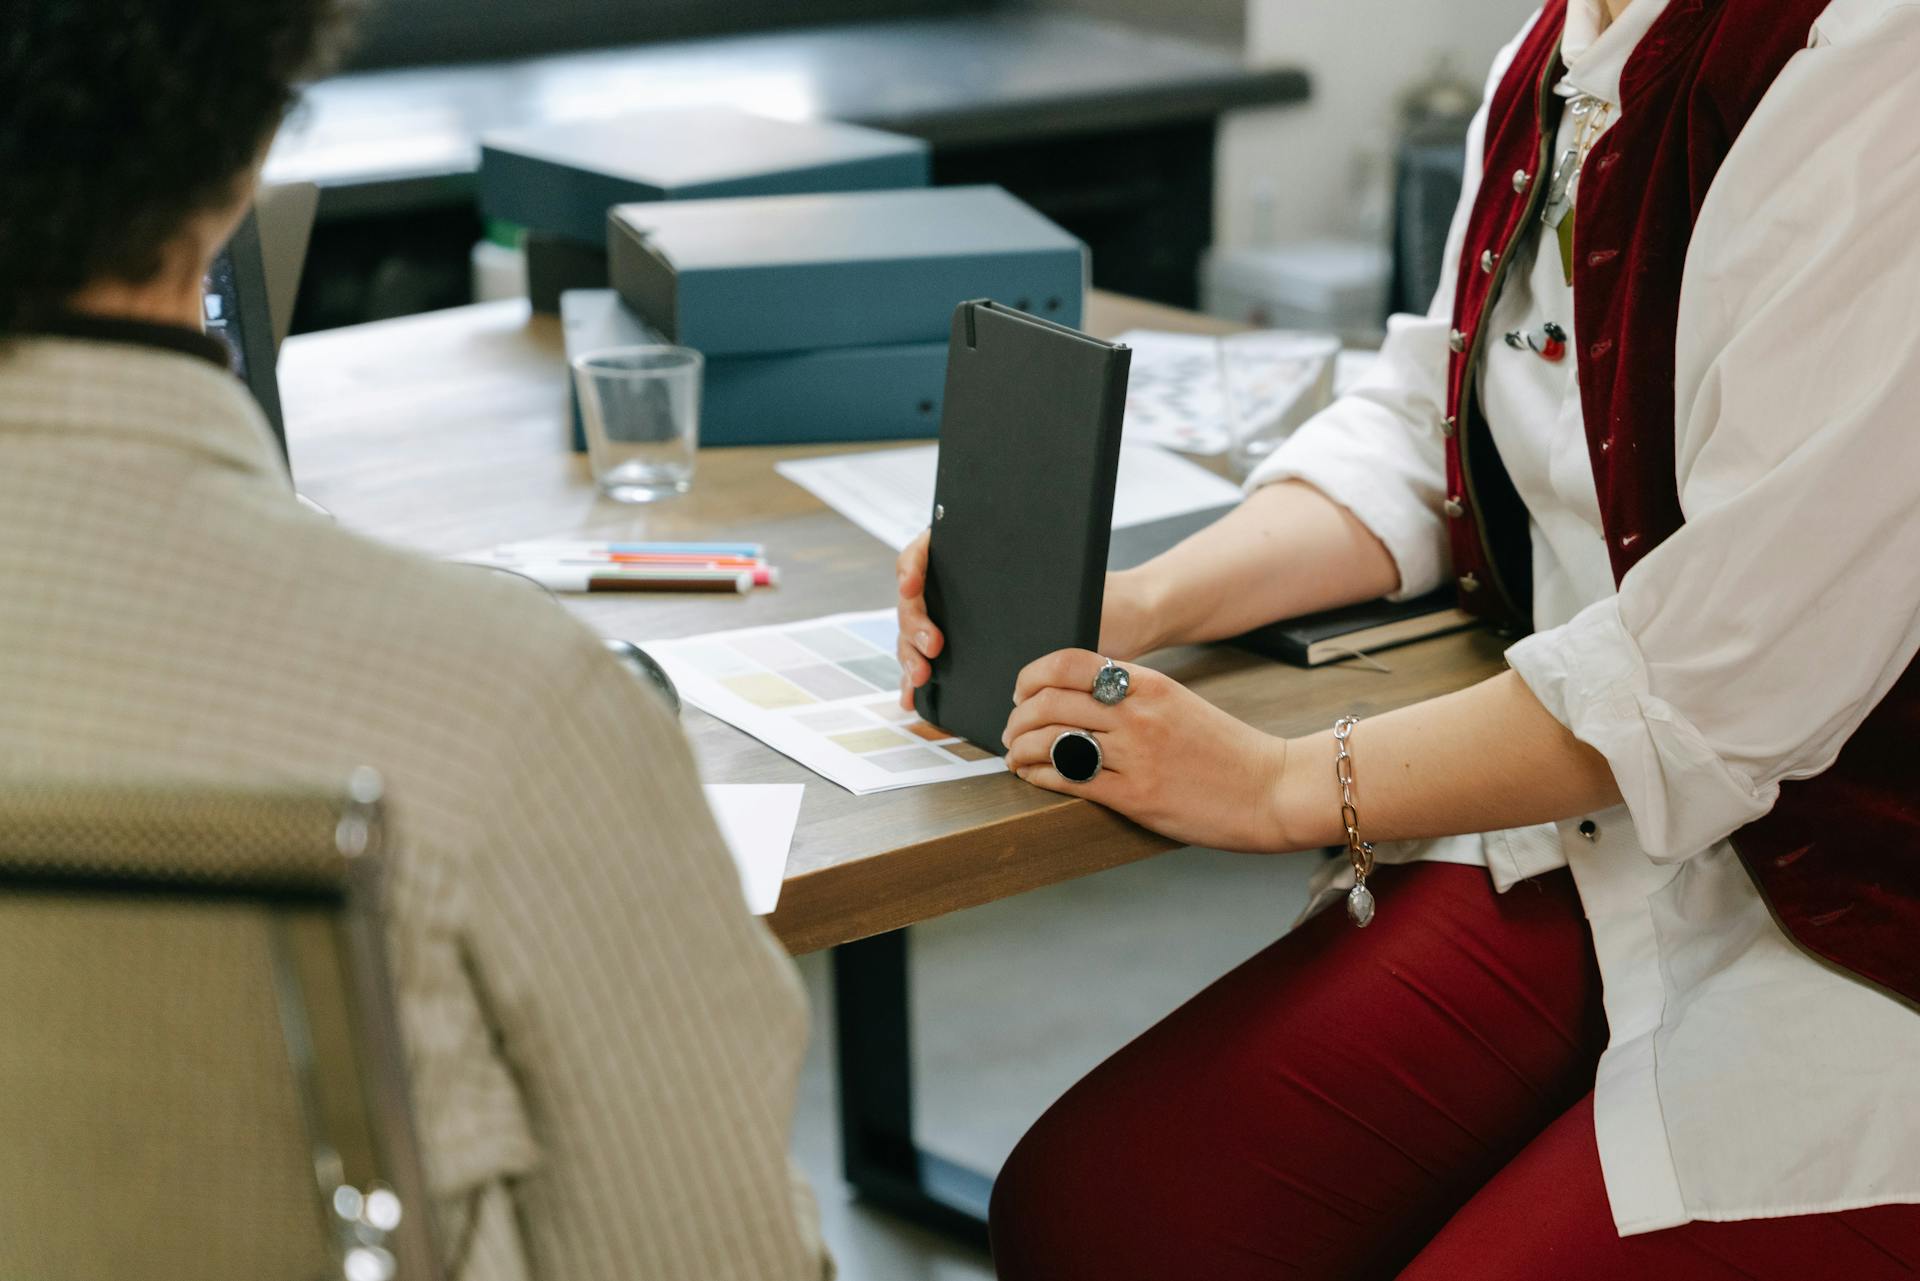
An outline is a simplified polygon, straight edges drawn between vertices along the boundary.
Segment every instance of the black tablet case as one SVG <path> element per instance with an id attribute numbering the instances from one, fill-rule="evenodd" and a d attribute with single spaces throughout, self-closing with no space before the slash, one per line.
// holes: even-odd
<path id="1" fill-rule="evenodd" d="M 914 704 L 922 718 L 999 755 L 1016 677 L 1026 664 L 1054 650 L 1097 646 L 1131 350 L 990 302 L 967 302 L 954 312 L 940 442 L 926 595 L 929 614 L 947 640 Z"/>

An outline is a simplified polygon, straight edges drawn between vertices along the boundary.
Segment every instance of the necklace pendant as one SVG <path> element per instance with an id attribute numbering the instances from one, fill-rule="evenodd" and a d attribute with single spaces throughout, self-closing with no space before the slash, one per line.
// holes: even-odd
<path id="1" fill-rule="evenodd" d="M 1363 881 L 1354 885 L 1347 896 L 1347 913 L 1355 927 L 1364 928 L 1374 920 L 1376 906 L 1374 897 Z"/>
<path id="2" fill-rule="evenodd" d="M 1547 322 L 1541 329 L 1542 340 L 1536 350 L 1543 360 L 1556 364 L 1564 358 L 1567 348 L 1567 335 L 1562 327 L 1552 322 Z"/>
<path id="3" fill-rule="evenodd" d="M 1530 351 L 1549 363 L 1558 363 L 1563 360 L 1567 351 L 1568 335 L 1562 327 L 1553 322 L 1547 322 L 1536 331 L 1514 330 L 1504 336 L 1504 343 L 1515 350 Z"/>

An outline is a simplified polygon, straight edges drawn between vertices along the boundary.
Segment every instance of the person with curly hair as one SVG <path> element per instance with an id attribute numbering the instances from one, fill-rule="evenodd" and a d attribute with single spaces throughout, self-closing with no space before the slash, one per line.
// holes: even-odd
<path id="1" fill-rule="evenodd" d="M 829 1271 L 810 1195 L 786 1154 L 807 1018 L 794 969 L 766 929 L 750 917 L 682 736 L 660 700 L 561 608 L 504 578 L 435 562 L 363 539 L 297 503 L 267 423 L 201 324 L 205 272 L 247 210 L 264 152 L 302 83 L 323 68 L 347 15 L 339 0 L 0 0 L 0 770 L 53 779 L 337 784 L 362 765 L 384 775 L 397 844 L 386 903 L 399 1011 L 441 1243 L 459 1280 L 816 1281 Z"/>

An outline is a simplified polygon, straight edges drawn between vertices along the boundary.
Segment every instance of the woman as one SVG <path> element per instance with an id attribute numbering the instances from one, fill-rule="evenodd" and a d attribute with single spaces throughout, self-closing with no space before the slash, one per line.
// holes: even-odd
<path id="1" fill-rule="evenodd" d="M 1023 672 L 1006 734 L 1009 766 L 1034 785 L 1092 799 L 1180 841 L 1255 852 L 1346 846 L 1322 898 L 1347 897 L 1226 977 L 1075 1086 L 1023 1139 L 994 1192 L 995 1259 L 1004 1277 L 1905 1277 L 1920 1256 L 1920 766 L 1911 728 L 1920 717 L 1920 522 L 1913 520 L 1920 393 L 1919 115 L 1920 5 L 1877 0 L 1552 0 L 1495 62 L 1439 294 L 1427 318 L 1396 317 L 1376 371 L 1261 466 L 1239 511 L 1149 565 L 1110 577 L 1101 645 L 1107 658 L 1231 636 L 1274 619 L 1456 580 L 1465 606 L 1514 634 L 1507 673 L 1458 693 L 1291 742 L 1264 736 L 1143 666 L 1118 702 L 1092 696 L 1102 656 L 1061 651 Z M 943 644 L 921 601 L 926 540 L 900 561 L 902 664 L 916 686 Z M 1064 779 L 1049 752 L 1067 729 L 1094 735 L 1104 766 L 1085 784 Z"/>

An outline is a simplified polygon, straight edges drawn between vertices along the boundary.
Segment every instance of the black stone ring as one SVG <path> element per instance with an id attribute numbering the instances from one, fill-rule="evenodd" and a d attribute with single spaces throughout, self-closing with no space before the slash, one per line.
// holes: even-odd
<path id="1" fill-rule="evenodd" d="M 1102 750 L 1093 735 L 1085 731 L 1074 729 L 1061 733 L 1054 741 L 1050 750 L 1050 758 L 1056 770 L 1068 781 L 1082 784 L 1090 781 L 1102 770 L 1103 760 Z"/>
<path id="2" fill-rule="evenodd" d="M 1091 691 L 1094 698 L 1104 705 L 1113 706 L 1123 701 L 1130 694 L 1130 676 L 1127 670 L 1110 659 L 1103 659 L 1104 665 L 1095 675 Z"/>

